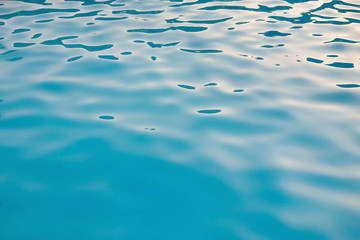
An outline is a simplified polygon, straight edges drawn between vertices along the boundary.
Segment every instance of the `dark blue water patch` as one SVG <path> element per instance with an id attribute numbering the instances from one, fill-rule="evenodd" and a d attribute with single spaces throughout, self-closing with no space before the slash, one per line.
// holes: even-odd
<path id="1" fill-rule="evenodd" d="M 130 10 L 118 10 L 116 11 L 112 11 L 113 14 L 124 14 L 122 13 L 126 14 L 135 15 L 140 15 L 151 14 L 151 15 L 163 13 L 165 11 L 163 10 L 156 10 L 146 11 Z"/>
<path id="2" fill-rule="evenodd" d="M 18 61 L 24 58 L 22 57 L 17 57 L 13 58 L 6 60 L 10 62 Z"/>
<path id="3" fill-rule="evenodd" d="M 38 34 L 34 34 L 31 38 L 32 39 L 36 39 L 42 36 L 42 33 L 36 33 Z"/>
<path id="4" fill-rule="evenodd" d="M 223 5 L 211 6 L 199 8 L 199 10 L 207 10 L 211 11 L 220 10 L 241 10 L 259 12 L 266 12 L 270 13 L 275 11 L 284 10 L 288 10 L 293 8 L 290 6 L 284 6 L 266 7 L 268 6 L 258 4 L 258 8 L 251 8 L 244 6 Z"/>
<path id="5" fill-rule="evenodd" d="M 188 85 L 179 84 L 176 86 L 180 86 L 179 87 L 191 90 L 195 90 L 196 88 L 192 86 Z"/>
<path id="6" fill-rule="evenodd" d="M 7 48 L 2 44 L 0 42 L 0 50 L 5 49 Z M 0 40 L 1 40 L 1 39 L 0 38 Z"/>
<path id="7" fill-rule="evenodd" d="M 359 41 L 350 40 L 341 38 L 336 38 L 330 41 L 324 42 L 325 43 L 353 43 L 353 44 L 355 43 L 359 43 Z"/>
<path id="8" fill-rule="evenodd" d="M 354 68 L 354 64 L 353 63 L 339 62 L 332 62 L 334 63 L 326 64 L 325 65 L 338 68 Z"/>
<path id="9" fill-rule="evenodd" d="M 107 115 L 103 115 L 98 117 L 101 119 L 106 120 L 112 120 L 115 118 L 112 116 Z"/>
<path id="10" fill-rule="evenodd" d="M 311 13 L 307 13 L 310 14 L 312 17 L 316 17 L 317 18 L 330 20 L 331 19 L 335 19 L 338 17 L 332 16 L 328 16 Z M 312 12 L 311 9 L 310 12 Z"/>
<path id="11" fill-rule="evenodd" d="M 52 3 L 48 3 L 47 0 L 16 0 L 19 1 L 32 4 L 47 5 L 52 5 Z"/>
<path id="12" fill-rule="evenodd" d="M 337 5 L 341 5 L 355 7 L 359 7 L 359 5 L 343 1 L 332 1 L 330 2 L 326 2 L 324 3 L 320 6 L 314 9 L 310 10 L 310 12 L 315 12 L 327 9 L 328 8 L 336 10 L 338 9 L 334 6 Z"/>
<path id="13" fill-rule="evenodd" d="M 308 62 L 317 63 L 319 64 L 325 62 L 322 60 L 309 57 L 306 59 Z"/>
<path id="14" fill-rule="evenodd" d="M 339 55 L 335 55 L 331 54 L 326 56 L 329 57 L 334 58 L 339 57 Z"/>
<path id="15" fill-rule="evenodd" d="M 234 30 L 236 28 L 234 27 L 231 27 L 227 28 L 227 30 Z"/>
<path id="16" fill-rule="evenodd" d="M 86 23 L 87 26 L 94 25 L 96 23 L 90 22 Z"/>
<path id="17" fill-rule="evenodd" d="M 183 23 L 187 21 L 183 21 L 179 20 L 179 17 L 175 17 L 177 18 L 165 19 L 166 24 L 167 23 Z"/>
<path id="18" fill-rule="evenodd" d="M 207 83 L 209 84 L 205 84 L 204 86 L 217 86 L 217 83 Z"/>
<path id="19" fill-rule="evenodd" d="M 225 22 L 233 18 L 234 17 L 229 17 L 227 18 L 218 19 L 210 20 L 192 20 L 184 21 L 178 20 L 178 18 L 169 19 L 165 20 L 168 23 L 184 23 L 201 24 L 214 24 L 222 22 Z"/>
<path id="20" fill-rule="evenodd" d="M 323 34 L 312 34 L 312 36 L 317 36 L 315 37 L 322 36 L 323 36 Z"/>
<path id="21" fill-rule="evenodd" d="M 129 51 L 124 51 L 126 52 L 122 52 L 119 54 L 124 55 L 131 55 L 133 53 Z"/>
<path id="22" fill-rule="evenodd" d="M 269 16 L 269 18 L 275 19 L 279 21 L 284 21 L 289 22 L 295 24 L 302 24 L 309 23 L 313 21 L 311 18 L 311 14 L 307 13 L 302 13 L 300 17 L 293 17 L 275 16 Z"/>
<path id="23" fill-rule="evenodd" d="M 143 40 L 135 40 L 132 42 L 137 43 L 145 43 L 145 41 Z"/>
<path id="24" fill-rule="evenodd" d="M 291 35 L 291 33 L 283 33 L 278 31 L 270 30 L 272 31 L 268 31 L 263 33 L 258 33 L 261 34 L 262 34 L 267 37 L 282 37 Z"/>
<path id="25" fill-rule="evenodd" d="M 16 52 L 16 50 L 9 50 L 5 52 L 0 54 L 1 55 L 5 55 L 10 54 L 14 52 Z"/>
<path id="26" fill-rule="evenodd" d="M 88 17 L 95 16 L 100 12 L 104 10 L 96 10 L 98 11 L 94 11 L 82 13 L 78 13 L 71 16 L 61 16 L 58 18 L 67 19 L 77 18 L 84 17 Z"/>
<path id="27" fill-rule="evenodd" d="M 44 44 L 47 45 L 53 45 L 57 44 L 62 43 L 63 40 L 74 39 L 78 38 L 78 36 L 62 36 L 64 37 L 60 37 L 53 40 L 48 40 L 44 41 Z"/>
<path id="28" fill-rule="evenodd" d="M 356 24 L 360 23 L 360 19 L 357 19 L 345 17 L 344 19 L 348 20 L 350 24 L 354 23 L 358 23 Z"/>
<path id="29" fill-rule="evenodd" d="M 219 109 L 210 109 L 206 110 L 199 110 L 196 112 L 203 114 L 216 114 L 221 112 L 221 110 Z"/>
<path id="30" fill-rule="evenodd" d="M 173 5 L 170 5 L 170 7 L 179 7 L 186 6 L 195 5 L 209 3 L 214 2 L 214 0 L 199 0 L 188 2 L 184 2 L 183 4 L 183 1 L 184 0 L 170 0 L 170 2 L 182 2 L 182 3 Z M 233 0 L 229 0 L 231 1 Z"/>
<path id="31" fill-rule="evenodd" d="M 12 33 L 12 34 L 16 34 L 30 31 L 32 29 L 24 28 L 18 28 L 20 29 L 15 29 Z"/>
<path id="32" fill-rule="evenodd" d="M 294 26 L 289 29 L 300 29 L 304 27 L 301 26 Z"/>
<path id="33" fill-rule="evenodd" d="M 45 19 L 43 20 L 38 20 L 34 22 L 36 23 L 46 23 L 54 21 L 54 19 Z"/>
<path id="34" fill-rule="evenodd" d="M 234 90 L 233 91 L 233 92 L 238 93 L 244 92 L 244 90 L 242 89 L 236 89 Z"/>
<path id="35" fill-rule="evenodd" d="M 151 60 L 156 61 L 157 57 L 156 59 L 156 56 L 151 56 Z"/>
<path id="36" fill-rule="evenodd" d="M 284 0 L 287 2 L 291 4 L 299 3 L 303 3 L 311 1 L 318 1 L 316 0 Z"/>
<path id="37" fill-rule="evenodd" d="M 241 22 L 237 22 L 234 24 L 239 25 L 250 23 L 247 21 L 243 21 Z"/>
<path id="38" fill-rule="evenodd" d="M 37 44 L 35 43 L 27 43 L 17 42 L 13 44 L 14 47 L 21 48 L 27 47 Z"/>
<path id="39" fill-rule="evenodd" d="M 172 30 L 178 30 L 186 32 L 199 32 L 204 31 L 208 29 L 207 27 L 202 27 L 184 26 L 180 26 L 176 27 L 160 28 L 152 28 L 134 29 L 128 29 L 127 32 L 135 32 L 153 34 L 166 32 Z"/>
<path id="40" fill-rule="evenodd" d="M 146 129 L 144 130 L 154 131 L 157 129 L 155 128 L 149 128 L 147 127 L 143 129 Z"/>
<path id="41" fill-rule="evenodd" d="M 219 53 L 223 52 L 222 50 L 218 50 L 206 49 L 201 50 L 195 49 L 185 49 L 181 48 L 180 50 L 185 52 L 196 53 Z"/>
<path id="42" fill-rule="evenodd" d="M 113 45 L 112 44 L 108 44 L 95 46 L 90 46 L 82 44 L 67 44 L 63 43 L 63 40 L 78 38 L 77 36 L 67 36 L 63 37 L 60 37 L 56 39 L 52 40 L 48 40 L 41 42 L 41 44 L 46 45 L 60 45 L 65 47 L 66 48 L 81 48 L 86 50 L 90 52 L 100 51 L 108 49 L 113 47 Z"/>
<path id="43" fill-rule="evenodd" d="M 174 42 L 162 44 L 158 43 L 148 42 L 146 43 L 152 48 L 159 48 L 166 47 L 175 46 L 179 44 L 181 42 L 177 41 L 179 42 Z"/>
<path id="44" fill-rule="evenodd" d="M 116 1 L 117 0 L 106 0 L 102 1 L 92 0 L 64 0 L 67 1 L 73 1 L 82 2 L 81 6 L 82 4 L 83 6 L 98 5 L 106 5 L 114 7 L 125 6 L 125 4 L 121 3 L 112 3 Z"/>
<path id="45" fill-rule="evenodd" d="M 72 62 L 80 59 L 84 56 L 74 56 L 76 57 L 72 57 L 68 59 L 67 58 L 67 62 Z"/>
<path id="46" fill-rule="evenodd" d="M 360 87 L 360 85 L 358 84 L 337 84 L 339 85 L 335 85 L 341 88 L 356 88 Z"/>
<path id="47" fill-rule="evenodd" d="M 314 20 L 313 23 L 318 24 L 324 24 L 339 25 L 347 25 L 351 23 L 350 21 L 335 21 L 337 20 L 324 21 Z"/>
<path id="48" fill-rule="evenodd" d="M 112 55 L 98 55 L 99 58 L 109 60 L 119 60 L 119 58 Z"/>
<path id="49" fill-rule="evenodd" d="M 104 21 L 115 21 L 127 19 L 129 17 L 96 17 L 95 20 Z"/>
<path id="50" fill-rule="evenodd" d="M 5 24 L 5 23 L 1 21 L 0 22 L 0 26 L 6 25 Z"/>
<path id="51" fill-rule="evenodd" d="M 10 19 L 14 17 L 31 16 L 42 14 L 53 13 L 62 13 L 77 12 L 80 10 L 78 9 L 70 9 L 72 8 L 67 9 L 63 9 L 47 8 L 40 8 L 42 9 L 30 10 L 21 10 L 13 13 L 0 15 L 0 19 Z"/>
<path id="52" fill-rule="evenodd" d="M 259 47 L 266 48 L 272 48 L 276 46 L 273 45 L 263 45 Z"/>
<path id="53" fill-rule="evenodd" d="M 352 13 L 350 12 L 355 13 L 360 13 L 360 10 L 352 9 L 341 9 L 337 8 L 338 12 L 341 13 Z"/>
<path id="54" fill-rule="evenodd" d="M 254 59 L 259 60 L 264 60 L 264 58 L 262 57 L 257 57 Z"/>

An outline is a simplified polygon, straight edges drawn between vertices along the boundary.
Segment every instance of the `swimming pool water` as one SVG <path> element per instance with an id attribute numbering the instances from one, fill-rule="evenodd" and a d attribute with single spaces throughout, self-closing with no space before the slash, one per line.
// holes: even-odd
<path id="1" fill-rule="evenodd" d="M 251 240 L 360 240 L 360 19 L 360 2 L 355 0 L 145 0 L 1 0 L 0 8 L 0 239 L 9 240 L 69 239 L 180 240 L 238 239 Z"/>

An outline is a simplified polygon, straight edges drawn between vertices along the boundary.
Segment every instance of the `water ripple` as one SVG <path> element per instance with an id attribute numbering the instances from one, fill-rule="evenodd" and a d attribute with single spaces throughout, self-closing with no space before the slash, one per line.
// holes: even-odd
<path id="1" fill-rule="evenodd" d="M 64 13 L 73 12 L 77 12 L 80 10 L 78 9 L 57 9 L 45 8 L 41 8 L 43 9 L 29 10 L 23 10 L 12 13 L 0 15 L 0 19 L 6 19 L 6 20 L 10 19 L 14 17 L 31 16 L 50 13 L 66 12 Z"/>
<path id="2" fill-rule="evenodd" d="M 166 32 L 170 30 L 178 30 L 186 32 L 199 32 L 204 31 L 208 28 L 204 27 L 200 27 L 182 26 L 178 26 L 176 27 L 161 28 L 149 29 L 128 29 L 127 32 L 137 32 L 153 34 Z"/>
<path id="3" fill-rule="evenodd" d="M 82 13 L 78 13 L 71 16 L 61 16 L 58 18 L 69 19 L 70 19 L 82 17 L 86 17 L 97 16 L 99 12 L 102 12 L 102 10 L 96 10 L 98 11 L 94 11 Z"/>
<path id="4" fill-rule="evenodd" d="M 112 44 L 108 44 L 95 46 L 90 46 L 82 44 L 69 44 L 63 43 L 63 40 L 78 38 L 78 36 L 68 36 L 64 37 L 60 37 L 52 40 L 48 40 L 41 42 L 41 44 L 46 45 L 60 45 L 65 47 L 66 48 L 82 48 L 90 52 L 99 51 L 105 50 L 113 47 L 113 45 Z"/>
<path id="5" fill-rule="evenodd" d="M 221 50 L 205 49 L 201 50 L 187 49 L 185 49 L 181 48 L 180 50 L 185 52 L 196 53 L 220 53 L 224 51 Z"/>

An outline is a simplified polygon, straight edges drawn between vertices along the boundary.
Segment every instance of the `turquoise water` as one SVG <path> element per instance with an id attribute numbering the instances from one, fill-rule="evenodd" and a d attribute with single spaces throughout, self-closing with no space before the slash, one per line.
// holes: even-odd
<path id="1" fill-rule="evenodd" d="M 9 240 L 69 239 L 180 240 L 238 239 L 251 240 L 359 240 L 360 234 L 360 2 L 355 0 L 265 0 L 261 1 L 213 0 L 118 0 L 38 0 L 2 1 L 0 8 L 0 239 Z"/>

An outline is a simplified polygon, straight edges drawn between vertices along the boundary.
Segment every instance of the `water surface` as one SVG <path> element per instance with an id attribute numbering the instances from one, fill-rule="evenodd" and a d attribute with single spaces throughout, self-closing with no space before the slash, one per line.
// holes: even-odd
<path id="1" fill-rule="evenodd" d="M 172 239 L 321 240 L 360 240 L 360 72 L 360 2 L 353 0 L 265 0 L 261 1 L 239 0 L 133 0 L 36 0 L 4 1 L 0 5 L 0 239 L 134 239 L 164 240 Z"/>

